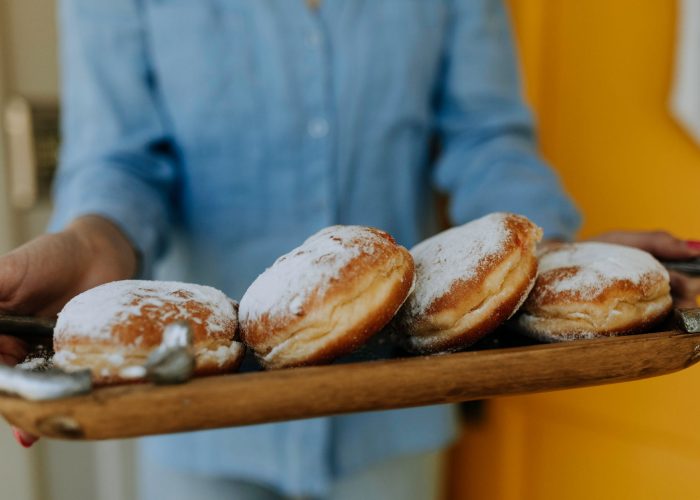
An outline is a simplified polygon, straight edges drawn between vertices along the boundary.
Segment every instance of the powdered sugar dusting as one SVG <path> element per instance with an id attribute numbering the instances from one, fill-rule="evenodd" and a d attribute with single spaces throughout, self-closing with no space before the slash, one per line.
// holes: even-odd
<path id="1" fill-rule="evenodd" d="M 247 290 L 240 303 L 240 317 L 242 322 L 257 318 L 267 313 L 270 317 L 286 315 L 302 315 L 304 305 L 313 293 L 322 295 L 339 275 L 344 267 L 363 253 L 373 253 L 376 243 L 386 244 L 386 240 L 369 228 L 361 226 L 343 226 L 337 225 L 323 229 L 309 238 L 300 246 L 280 258 L 259 276 Z"/>
<path id="2" fill-rule="evenodd" d="M 556 293 L 574 292 L 583 299 L 593 299 L 614 282 L 623 280 L 638 285 L 651 275 L 661 275 L 667 280 L 669 279 L 667 270 L 650 254 L 639 249 L 618 245 L 594 242 L 585 242 L 560 246 L 547 252 L 540 257 L 538 274 L 542 276 L 555 271 L 561 275 L 547 284 L 549 291 Z M 559 270 L 571 270 L 565 273 Z"/>
<path id="3" fill-rule="evenodd" d="M 68 351 L 57 351 L 52 359 L 55 365 L 66 368 L 66 367 L 70 367 L 73 363 L 78 357 L 75 353 Z"/>
<path id="4" fill-rule="evenodd" d="M 236 319 L 236 311 L 231 301 L 221 291 L 206 286 L 163 281 L 124 280 L 108 283 L 89 290 L 75 297 L 69 301 L 59 315 L 55 330 L 56 339 L 78 336 L 99 339 L 109 339 L 112 334 L 112 327 L 125 322 L 132 316 L 139 316 L 143 307 L 162 308 L 166 303 L 176 306 L 165 309 L 159 319 L 165 324 L 174 319 L 188 317 L 186 303 L 193 301 L 206 305 L 211 311 L 206 329 L 208 333 L 223 332 L 232 318 Z"/>
<path id="5" fill-rule="evenodd" d="M 207 363 L 211 361 L 215 361 L 218 367 L 222 367 L 226 363 L 232 359 L 235 359 L 241 356 L 244 348 L 240 342 L 234 341 L 228 346 L 219 346 L 216 350 L 208 349 L 198 349 L 195 354 L 196 358 L 199 362 Z"/>
<path id="6" fill-rule="evenodd" d="M 34 358 L 28 359 L 16 365 L 16 368 L 32 371 L 42 371 L 49 363 L 49 359 L 42 357 L 36 357 Z"/>
<path id="7" fill-rule="evenodd" d="M 456 281 L 467 281 L 475 277 L 480 267 L 502 253 L 509 236 L 505 221 L 509 214 L 505 213 L 493 213 L 458 227 L 447 230 L 420 243 L 411 250 L 416 266 L 416 289 L 407 302 L 410 313 L 416 315 L 424 314 L 435 300 L 443 296 L 453 285 Z"/>
<path id="8" fill-rule="evenodd" d="M 135 365 L 132 365 L 121 368 L 119 372 L 119 377 L 129 380 L 130 379 L 142 379 L 146 377 L 147 372 L 144 366 Z"/>

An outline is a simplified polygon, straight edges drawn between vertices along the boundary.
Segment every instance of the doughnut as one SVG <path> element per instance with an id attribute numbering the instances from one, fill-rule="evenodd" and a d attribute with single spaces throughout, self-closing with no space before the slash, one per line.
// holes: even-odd
<path id="1" fill-rule="evenodd" d="M 300 246 L 278 259 L 254 281 L 241 299 L 240 314 L 242 339 L 255 353 L 261 364 L 268 369 L 325 363 L 350 352 L 364 343 L 387 324 L 406 299 L 412 288 L 414 279 L 414 266 L 409 252 L 397 244 L 389 234 L 371 227 L 337 225 L 322 230 L 310 237 Z"/>
<path id="2" fill-rule="evenodd" d="M 551 342 L 627 334 L 647 330 L 665 317 L 672 307 L 668 272 L 656 259 L 646 252 L 631 247 L 595 242 L 584 242 L 556 246 L 545 250 L 540 255 L 537 281 L 517 320 L 518 327 L 528 335 L 542 341 Z"/>
<path id="3" fill-rule="evenodd" d="M 425 354 L 458 350 L 479 340 L 512 316 L 526 298 L 535 281 L 537 269 L 536 246 L 542 235 L 542 230 L 525 217 L 508 213 L 493 213 L 463 225 L 442 232 L 418 244 L 411 250 L 416 266 L 416 287 L 391 326 L 402 343 L 410 351 Z"/>
<path id="4" fill-rule="evenodd" d="M 144 380 L 145 374 L 143 367 L 150 353 L 160 345 L 166 325 L 178 321 L 189 322 L 193 330 L 193 346 L 195 358 L 195 375 L 204 375 L 228 372 L 237 369 L 246 348 L 237 339 L 237 304 L 221 292 L 211 287 L 174 282 L 158 281 L 125 280 L 108 283 L 89 290 L 71 299 L 59 314 L 54 333 L 54 365 L 69 371 L 90 368 L 96 385 Z"/>

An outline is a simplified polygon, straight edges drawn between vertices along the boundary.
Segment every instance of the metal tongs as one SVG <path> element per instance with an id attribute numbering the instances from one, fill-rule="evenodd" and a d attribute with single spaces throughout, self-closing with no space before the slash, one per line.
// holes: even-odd
<path id="1" fill-rule="evenodd" d="M 12 335 L 33 343 L 42 343 L 42 341 L 51 342 L 56 321 L 50 319 L 35 317 L 12 316 L 0 314 L 0 334 Z"/>
<path id="2" fill-rule="evenodd" d="M 92 377 L 89 370 L 67 372 L 54 367 L 41 371 L 36 371 L 0 365 L 0 392 L 14 394 L 29 400 L 50 400 L 64 398 L 89 393 L 93 387 Z M 150 355 L 145 365 L 141 367 L 146 378 L 157 384 L 173 384 L 185 382 L 191 378 L 194 371 L 195 361 L 193 350 L 193 332 L 190 324 L 185 322 L 177 322 L 166 326 L 160 345 Z M 0 333 L 13 335 L 34 342 L 48 341 L 50 343 L 55 323 L 48 319 L 0 315 Z"/>
<path id="3" fill-rule="evenodd" d="M 70 373 L 53 367 L 40 371 L 0 365 L 0 391 L 17 395 L 26 399 L 39 401 L 63 398 L 88 393 L 92 390 L 92 379 L 89 369 Z M 43 318 L 0 315 L 0 333 L 15 336 L 33 344 L 43 344 L 51 346 L 53 331 L 55 324 L 53 320 Z"/>
<path id="4" fill-rule="evenodd" d="M 676 309 L 674 313 L 676 322 L 681 329 L 687 333 L 700 333 L 700 308 L 688 308 L 684 309 Z"/>
<path id="5" fill-rule="evenodd" d="M 73 372 L 67 372 L 53 368 L 45 371 L 37 372 L 23 369 L 0 365 L 0 391 L 17 395 L 25 399 L 38 401 L 64 398 L 89 393 L 92 389 L 92 378 L 89 370 L 84 370 Z"/>
<path id="6" fill-rule="evenodd" d="M 193 331 L 191 325 L 187 322 L 178 322 L 168 325 L 165 329 L 161 343 L 150 355 L 144 367 L 147 379 L 157 384 L 174 384 L 186 382 L 192 377 L 195 366 L 195 359 L 193 351 Z"/>
<path id="7" fill-rule="evenodd" d="M 695 258 L 697 259 L 678 261 L 662 261 L 662 264 L 669 270 L 677 271 L 686 274 L 693 276 L 700 276 L 700 258 Z"/>

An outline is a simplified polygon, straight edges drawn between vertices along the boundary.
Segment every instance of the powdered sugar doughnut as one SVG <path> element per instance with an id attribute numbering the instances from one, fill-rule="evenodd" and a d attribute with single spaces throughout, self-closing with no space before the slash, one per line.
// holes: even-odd
<path id="1" fill-rule="evenodd" d="M 408 349 L 423 353 L 457 350 L 478 340 L 509 318 L 520 306 L 533 286 L 537 270 L 535 251 L 542 234 L 541 229 L 524 217 L 507 213 L 494 213 L 458 227 L 452 228 L 422 242 L 411 250 L 416 266 L 416 289 L 395 319 L 395 329 L 401 335 Z"/>
<path id="2" fill-rule="evenodd" d="M 244 354 L 244 347 L 237 339 L 237 304 L 219 291 L 211 287 L 174 282 L 128 280 L 107 283 L 80 294 L 67 303 L 59 315 L 54 333 L 55 365 L 66 370 L 91 369 L 96 383 L 109 383 L 144 379 L 145 372 L 142 367 L 152 350 L 160 344 L 166 325 L 178 321 L 190 322 L 193 330 L 193 343 L 196 363 L 195 373 L 201 375 L 232 371 L 237 368 Z"/>
<path id="3" fill-rule="evenodd" d="M 655 258 L 646 252 L 631 247 L 595 242 L 585 242 L 558 246 L 544 251 L 540 257 L 540 266 L 536 284 L 518 319 L 518 325 L 531 336 L 544 341 L 558 341 L 633 333 L 647 329 L 665 317 L 672 307 L 668 272 Z"/>
<path id="4" fill-rule="evenodd" d="M 240 311 L 242 338 L 254 350 L 263 365 L 274 368 L 313 364 L 329 361 L 356 348 L 381 329 L 394 315 L 410 292 L 414 277 L 414 266 L 409 252 L 398 244 L 386 233 L 377 229 L 359 226 L 332 226 L 313 235 L 299 247 L 281 257 L 255 280 L 241 300 Z"/>

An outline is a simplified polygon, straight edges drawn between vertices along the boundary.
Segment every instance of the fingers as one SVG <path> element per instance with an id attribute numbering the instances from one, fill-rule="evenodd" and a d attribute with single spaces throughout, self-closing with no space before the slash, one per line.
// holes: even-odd
<path id="1" fill-rule="evenodd" d="M 29 352 L 29 347 L 27 343 L 15 337 L 6 335 L 0 335 L 0 363 L 13 366 L 23 361 Z"/>
<path id="2" fill-rule="evenodd" d="M 700 297 L 700 278 L 690 276 L 674 271 L 669 271 L 672 292 L 674 299 L 674 304 L 678 307 L 686 308 L 687 307 L 700 307 L 698 301 Z"/>
<path id="3" fill-rule="evenodd" d="M 15 365 L 24 360 L 28 352 L 29 348 L 25 342 L 15 337 L 4 335 L 0 335 L 0 363 L 11 365 Z M 16 441 L 25 448 L 29 448 L 38 438 L 20 429 L 13 427 L 12 431 Z"/>
<path id="4" fill-rule="evenodd" d="M 39 438 L 16 427 L 12 427 L 13 436 L 18 443 L 25 448 L 31 447 Z"/>
<path id="5" fill-rule="evenodd" d="M 602 234 L 593 238 L 593 240 L 619 244 L 635 247 L 644 250 L 661 259 L 674 260 L 682 260 L 700 257 L 700 242 L 696 241 L 688 241 L 680 239 L 665 231 L 644 231 L 640 232 L 624 231 L 616 231 Z"/>
<path id="6" fill-rule="evenodd" d="M 26 277 L 29 264 L 26 253 L 16 250 L 6 255 L 0 256 L 0 305 L 3 310 L 15 310 L 20 300 L 18 296 L 21 286 Z"/>
<path id="7" fill-rule="evenodd" d="M 642 238 L 648 247 L 648 251 L 654 255 L 663 259 L 676 260 L 691 259 L 689 258 L 700 257 L 700 248 L 697 247 L 684 240 L 679 239 L 667 232 L 654 232 L 645 234 Z"/>

